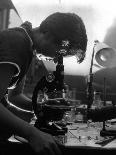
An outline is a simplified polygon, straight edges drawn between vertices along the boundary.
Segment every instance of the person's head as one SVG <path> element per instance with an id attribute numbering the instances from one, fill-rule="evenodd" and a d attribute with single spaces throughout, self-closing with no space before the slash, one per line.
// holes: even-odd
<path id="1" fill-rule="evenodd" d="M 42 22 L 39 27 L 34 29 L 34 42 L 36 50 L 43 54 L 43 55 L 51 57 L 54 57 L 56 53 L 56 51 L 60 50 L 62 47 L 63 42 L 67 42 L 68 44 L 68 54 L 70 55 L 74 55 L 74 51 L 81 50 L 82 50 L 83 59 L 85 55 L 87 44 L 87 36 L 85 26 L 81 18 L 77 15 L 73 13 L 63 13 L 57 12 L 50 15 L 43 21 Z"/>

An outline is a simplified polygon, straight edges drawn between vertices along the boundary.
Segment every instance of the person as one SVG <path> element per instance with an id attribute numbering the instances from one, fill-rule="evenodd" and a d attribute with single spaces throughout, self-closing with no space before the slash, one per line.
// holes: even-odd
<path id="1" fill-rule="evenodd" d="M 57 155 L 61 154 L 60 150 L 55 139 L 50 135 L 41 131 L 30 124 L 28 119 L 28 122 L 25 118 L 26 112 L 22 116 L 20 110 L 15 110 L 15 106 L 11 107 L 11 103 L 16 106 L 29 111 L 27 115 L 31 118 L 33 114 L 32 103 L 31 99 L 27 98 L 27 96 L 23 94 L 23 92 L 26 76 L 28 70 L 33 58 L 36 56 L 36 52 L 50 57 L 54 57 L 57 51 L 61 49 L 61 45 L 63 41 L 68 41 L 68 46 L 67 55 L 77 55 L 78 61 L 80 64 L 84 60 L 87 44 L 87 36 L 85 26 L 83 20 L 77 14 L 73 13 L 69 13 L 55 12 L 47 17 L 45 20 L 43 20 L 39 26 L 35 28 L 32 28 L 32 24 L 27 21 L 23 23 L 20 27 L 16 27 L 7 29 L 0 32 L 0 102 L 1 100 L 0 109 L 0 125 L 1 123 L 0 132 L 1 136 L 6 134 L 7 139 L 9 135 L 17 135 L 27 140 L 30 146 L 35 153 L 49 154 L 53 155 L 53 154 Z M 7 98 L 7 103 L 5 98 Z"/>

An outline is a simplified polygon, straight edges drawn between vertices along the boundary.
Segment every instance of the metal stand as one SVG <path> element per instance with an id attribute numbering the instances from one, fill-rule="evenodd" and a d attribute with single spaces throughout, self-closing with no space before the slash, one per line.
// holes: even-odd
<path id="1" fill-rule="evenodd" d="M 93 66 L 93 60 L 95 52 L 95 47 L 97 42 L 95 40 L 94 48 L 93 46 L 93 51 L 91 60 L 91 64 L 90 69 L 89 76 L 87 84 L 87 103 L 88 101 L 87 106 L 87 115 L 88 113 L 90 108 L 93 102 L 93 85 L 92 87 L 93 79 L 93 70 L 92 72 Z"/>

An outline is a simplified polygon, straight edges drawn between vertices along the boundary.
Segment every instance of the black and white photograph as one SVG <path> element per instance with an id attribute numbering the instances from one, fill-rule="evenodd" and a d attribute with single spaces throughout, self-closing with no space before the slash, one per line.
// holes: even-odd
<path id="1" fill-rule="evenodd" d="M 115 0 L 0 0 L 0 125 L 0 155 L 69 155 L 88 154 L 101 153 L 113 155 L 116 154 L 116 4 Z"/>

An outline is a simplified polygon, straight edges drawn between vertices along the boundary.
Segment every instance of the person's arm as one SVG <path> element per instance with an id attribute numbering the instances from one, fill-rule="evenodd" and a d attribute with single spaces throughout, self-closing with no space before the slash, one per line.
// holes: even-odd
<path id="1" fill-rule="evenodd" d="M 34 112 L 21 109 L 19 107 L 12 105 L 14 104 L 9 104 L 7 107 L 8 111 L 9 110 L 14 114 L 20 118 L 30 123 L 31 123 L 31 120 L 34 116 Z"/>
<path id="2" fill-rule="evenodd" d="M 14 105 L 20 108 L 25 110 L 32 111 L 32 100 L 26 96 L 23 92 L 25 83 L 26 75 L 23 80 L 19 83 L 15 89 L 12 89 L 8 90 L 8 100 Z"/>
<path id="3" fill-rule="evenodd" d="M 100 122 L 112 119 L 115 119 L 116 117 L 116 106 L 105 106 L 101 108 L 91 109 L 89 111 L 87 116 L 89 120 L 90 119 L 94 122 Z"/>
<path id="4" fill-rule="evenodd" d="M 9 89 L 8 92 L 8 99 L 9 103 L 10 103 L 8 107 L 7 106 L 8 110 L 9 110 L 17 116 L 26 121 L 29 122 L 31 121 L 31 118 L 33 118 L 34 114 L 32 111 L 32 100 L 29 98 L 24 94 L 23 95 L 24 84 L 25 86 L 25 81 L 26 77 L 24 77 L 24 79 L 19 83 L 17 87 L 13 89 Z"/>
<path id="5" fill-rule="evenodd" d="M 48 134 L 42 132 L 38 129 L 21 119 L 15 115 L 0 103 L 0 125 L 9 131 L 13 134 L 15 134 L 24 138 L 28 141 L 30 145 L 36 153 L 49 154 L 53 155 L 58 155 L 60 154 L 60 150 L 59 150 L 57 145 L 52 136 Z M 11 79 L 14 74 L 14 66 L 9 64 L 1 64 L 0 67 L 0 100 L 2 99 L 5 94 Z"/>

